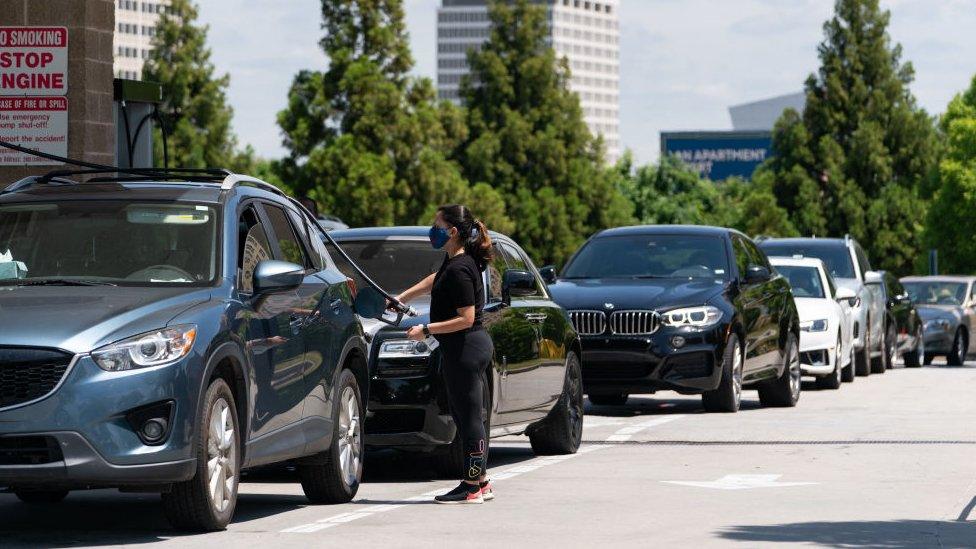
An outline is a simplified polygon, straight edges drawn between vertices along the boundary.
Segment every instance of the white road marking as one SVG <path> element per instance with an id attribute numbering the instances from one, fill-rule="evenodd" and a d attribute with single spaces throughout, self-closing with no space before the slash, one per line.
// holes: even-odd
<path id="1" fill-rule="evenodd" d="M 815 482 L 779 482 L 776 480 L 783 475 L 777 474 L 735 474 L 727 475 L 714 481 L 660 481 L 665 483 L 705 488 L 727 490 L 742 490 L 758 488 L 767 488 L 801 486 L 819 484 Z"/>
<path id="2" fill-rule="evenodd" d="M 676 415 L 661 416 L 655 417 L 634 425 L 622 428 L 607 438 L 607 442 L 617 442 L 626 441 L 636 434 L 643 430 L 670 422 L 683 417 L 683 415 L 675 414 Z"/>
<path id="3" fill-rule="evenodd" d="M 315 532 L 404 507 L 414 502 L 430 501 L 432 497 L 450 489 L 454 485 L 445 483 L 440 487 L 406 499 L 403 503 L 380 504 L 363 508 L 356 511 L 343 513 L 322 519 L 315 522 L 284 529 L 280 533 L 293 533 L 306 534 Z M 521 464 L 510 467 L 490 475 L 491 481 L 496 482 L 509 479 L 592 452 L 611 447 L 610 445 L 587 445 L 579 448 L 578 453 L 535 458 Z M 684 417 L 683 415 L 670 415 L 653 418 L 621 429 L 609 437 L 607 441 L 616 441 L 627 440 L 640 431 Z M 603 425 L 626 423 L 614 421 Z"/>

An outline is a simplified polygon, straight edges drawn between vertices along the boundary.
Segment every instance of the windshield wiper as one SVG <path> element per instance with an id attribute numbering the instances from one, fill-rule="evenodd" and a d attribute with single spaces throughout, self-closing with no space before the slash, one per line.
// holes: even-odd
<path id="1" fill-rule="evenodd" d="M 630 278 L 637 279 L 658 279 L 675 278 L 671 276 L 656 275 L 652 275 L 648 274 L 650 275 L 635 275 Z"/>
<path id="2" fill-rule="evenodd" d="M 76 279 L 45 279 L 31 280 L 19 279 L 11 282 L 7 281 L 0 281 L 0 284 L 12 284 L 18 286 L 118 286 L 113 282 Z"/>

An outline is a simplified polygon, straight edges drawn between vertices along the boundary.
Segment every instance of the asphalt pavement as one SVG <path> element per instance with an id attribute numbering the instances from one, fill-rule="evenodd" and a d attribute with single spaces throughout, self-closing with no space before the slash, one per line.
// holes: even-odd
<path id="1" fill-rule="evenodd" d="M 424 456 L 376 452 L 367 459 L 367 478 L 354 502 L 336 506 L 309 506 L 289 469 L 277 468 L 252 472 L 245 477 L 235 520 L 226 532 L 184 536 L 168 528 L 156 495 L 97 491 L 72 493 L 63 503 L 50 506 L 26 506 L 7 494 L 0 494 L 0 548 L 20 546 L 88 546 L 143 545 L 183 547 L 429 547 L 433 546 L 568 547 L 760 547 L 782 545 L 833 547 L 976 547 L 976 362 L 963 367 L 899 368 L 845 385 L 838 391 L 819 391 L 806 383 L 797 409 L 762 408 L 754 391 L 747 391 L 739 414 L 704 414 L 698 398 L 665 393 L 631 398 L 627 405 L 610 407 L 588 406 L 581 452 L 571 456 L 534 457 L 524 437 L 510 437 L 494 442 L 491 458 L 497 498 L 482 505 L 443 506 L 432 504 L 432 496 L 453 487 L 457 481 L 437 478 Z"/>

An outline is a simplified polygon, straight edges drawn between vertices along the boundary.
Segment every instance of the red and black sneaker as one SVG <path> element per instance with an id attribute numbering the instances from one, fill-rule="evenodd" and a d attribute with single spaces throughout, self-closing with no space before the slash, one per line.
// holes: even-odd
<path id="1" fill-rule="evenodd" d="M 436 503 L 449 504 L 480 504 L 484 502 L 481 489 L 479 484 L 471 484 L 462 481 L 458 486 L 449 492 L 435 497 Z"/>
<path id="2" fill-rule="evenodd" d="M 491 481 L 490 479 L 486 479 L 486 480 L 480 483 L 480 487 L 482 495 L 483 501 L 488 501 L 493 500 L 495 496 L 494 497 Z"/>

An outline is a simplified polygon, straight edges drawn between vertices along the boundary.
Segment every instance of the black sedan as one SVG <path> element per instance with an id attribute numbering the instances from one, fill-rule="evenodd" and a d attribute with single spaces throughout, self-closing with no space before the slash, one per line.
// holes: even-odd
<path id="1" fill-rule="evenodd" d="M 801 373 L 798 355 L 799 320 L 788 282 L 772 269 L 765 254 L 745 235 L 727 228 L 688 226 L 641 226 L 606 230 L 594 236 L 575 253 L 556 282 L 552 269 L 543 269 L 555 300 L 569 311 L 583 342 L 584 388 L 593 404 L 623 404 L 630 394 L 668 389 L 688 394 L 701 394 L 707 411 L 736 412 L 739 407 L 742 387 L 748 385 L 757 387 L 763 405 L 794 406 L 799 398 Z"/>
<path id="2" fill-rule="evenodd" d="M 495 359 L 486 399 L 491 411 L 488 428 L 491 437 L 524 433 L 528 435 L 534 451 L 539 454 L 574 453 L 581 443 L 583 414 L 580 341 L 565 311 L 551 299 L 548 288 L 523 250 L 508 237 L 493 232 L 494 258 L 483 275 L 486 298 L 483 322 L 495 345 Z M 370 380 L 366 425 L 367 447 L 436 452 L 443 473 L 454 474 L 461 468 L 462 456 L 441 376 L 439 352 L 433 339 L 418 343 L 404 337 L 409 326 L 429 322 L 427 306 L 415 304 L 422 314 L 395 327 L 378 322 L 367 327 L 370 344 Z M 438 269 L 446 253 L 431 248 L 427 226 L 334 230 L 331 235 L 380 286 L 397 294 Z M 364 284 L 350 267 L 343 269 L 361 288 Z M 340 254 L 333 254 L 342 267 Z"/>
<path id="3" fill-rule="evenodd" d="M 911 300 L 910 293 L 894 275 L 887 271 L 878 271 L 886 313 L 884 338 L 882 340 L 884 353 L 880 372 L 893 367 L 899 354 L 903 357 L 906 367 L 918 367 L 925 361 L 926 347 L 923 335 L 923 323 L 919 312 Z M 869 284 L 875 283 L 873 279 L 868 279 Z M 873 369 L 872 373 L 879 373 Z"/>

